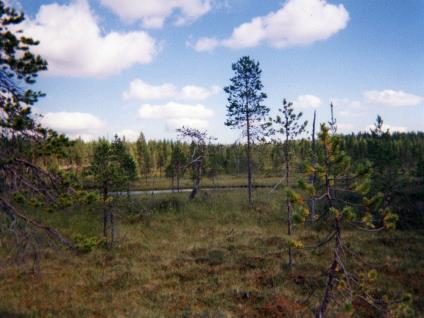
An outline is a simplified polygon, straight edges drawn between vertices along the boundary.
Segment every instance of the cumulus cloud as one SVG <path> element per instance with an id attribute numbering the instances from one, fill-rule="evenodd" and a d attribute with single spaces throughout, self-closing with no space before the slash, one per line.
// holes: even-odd
<path id="1" fill-rule="evenodd" d="M 98 137 L 106 125 L 102 120 L 97 117 L 93 115 L 88 113 L 74 112 L 50 112 L 43 115 L 40 120 L 40 123 L 44 126 L 65 134 L 72 138 L 81 138 L 85 140 L 92 140 Z"/>
<path id="2" fill-rule="evenodd" d="M 196 51 L 201 52 L 209 52 L 213 50 L 218 46 L 220 45 L 220 41 L 215 38 L 202 37 L 195 43 L 194 47 Z"/>
<path id="3" fill-rule="evenodd" d="M 167 83 L 160 85 L 152 85 L 145 82 L 140 79 L 136 79 L 131 82 L 128 90 L 123 93 L 124 100 L 131 100 L 135 99 L 142 100 L 159 100 L 170 99 L 183 100 L 200 101 L 205 100 L 219 93 L 221 89 L 217 86 L 213 86 L 209 88 L 193 85 L 189 85 L 185 86 L 180 89 L 173 84 Z"/>
<path id="4" fill-rule="evenodd" d="M 404 92 L 400 90 L 392 90 L 389 89 L 380 91 L 375 90 L 371 90 L 364 93 L 364 97 L 367 102 L 371 104 L 376 104 L 391 107 L 416 106 L 424 102 L 424 97 Z"/>
<path id="5" fill-rule="evenodd" d="M 208 125 L 208 119 L 214 116 L 213 111 L 200 104 L 194 105 L 182 104 L 174 102 L 169 102 L 163 105 L 158 105 L 144 104 L 139 108 L 138 113 L 139 118 L 144 119 L 148 119 L 165 120 L 166 126 L 170 130 L 184 126 L 194 128 L 206 128 Z"/>
<path id="6" fill-rule="evenodd" d="M 274 48 L 284 48 L 307 45 L 318 41 L 322 41 L 327 39 L 346 27 L 349 20 L 349 14 L 342 4 L 336 5 L 330 4 L 325 0 L 287 0 L 282 7 L 282 8 L 265 16 L 255 17 L 249 22 L 244 23 L 234 29 L 232 34 L 229 38 L 221 40 L 204 37 L 198 40 L 194 47 L 198 51 L 210 51 L 214 49 L 218 46 L 222 46 L 235 49 L 246 48 L 251 48 L 265 43 Z"/>
<path id="7" fill-rule="evenodd" d="M 300 95 L 302 96 L 298 96 L 298 98 L 293 103 L 295 107 L 304 108 L 317 108 L 321 106 L 322 104 L 322 102 L 320 98 L 316 96 L 312 95 Z"/>
<path id="8" fill-rule="evenodd" d="M 119 73 L 135 64 L 144 64 L 152 62 L 158 50 L 155 40 L 145 32 L 141 31 L 121 33 L 117 32 L 112 32 L 105 34 L 101 31 L 96 18 L 91 11 L 86 0 L 77 0 L 68 5 L 60 5 L 56 3 L 41 6 L 39 11 L 34 19 L 25 21 L 23 27 L 25 34 L 40 41 L 39 45 L 34 48 L 35 52 L 46 58 L 49 64 L 49 74 L 63 76 L 86 77 L 92 76 L 97 77 L 102 77 Z"/>
<path id="9" fill-rule="evenodd" d="M 136 0 L 99 0 L 102 4 L 110 9 L 123 20 L 132 22 L 140 20 L 145 28 L 161 28 L 167 18 L 177 12 L 177 16 L 174 24 L 178 26 L 184 25 L 192 22 L 204 15 L 212 9 L 211 0 Z"/>

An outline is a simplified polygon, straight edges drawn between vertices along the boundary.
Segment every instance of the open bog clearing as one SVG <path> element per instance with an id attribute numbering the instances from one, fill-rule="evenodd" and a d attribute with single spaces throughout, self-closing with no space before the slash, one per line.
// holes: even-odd
<path id="1" fill-rule="evenodd" d="M 305 248 L 295 250 L 293 270 L 289 272 L 286 266 L 287 260 L 285 222 L 277 194 L 270 196 L 268 190 L 259 190 L 255 196 L 255 208 L 249 208 L 245 198 L 245 191 L 217 192 L 202 193 L 194 202 L 187 202 L 187 194 L 163 195 L 153 201 L 147 198 L 132 198 L 131 209 L 119 211 L 117 241 L 113 251 L 94 246 L 90 252 L 74 254 L 61 250 L 47 249 L 42 251 L 41 271 L 37 277 L 32 274 L 32 259 L 28 258 L 24 264 L 0 267 L 0 317 L 306 317 L 312 316 L 322 294 L 332 246 L 310 250 L 306 246 L 316 244 L 318 237 L 324 238 L 327 232 L 324 228 L 320 231 L 307 224 L 295 228 L 297 234 L 304 242 Z M 370 287 L 374 293 L 391 297 L 406 293 L 414 294 L 413 305 L 419 315 L 424 312 L 423 268 L 424 234 L 419 231 L 405 231 L 359 235 L 357 231 L 349 230 L 345 239 L 353 251 L 357 251 L 368 264 L 378 272 L 377 278 Z M 69 236 L 97 237 L 101 235 L 101 215 L 97 207 L 62 211 L 69 217 L 61 218 L 59 213 L 44 213 L 44 218 Z M 376 317 L 372 307 L 357 299 L 353 303 L 357 312 L 365 313 L 363 317 Z M 142 207 L 149 210 L 141 214 Z"/>

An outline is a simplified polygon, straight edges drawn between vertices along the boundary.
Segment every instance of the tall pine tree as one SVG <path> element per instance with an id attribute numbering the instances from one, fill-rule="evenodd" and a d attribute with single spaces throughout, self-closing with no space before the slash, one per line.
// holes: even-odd
<path id="1" fill-rule="evenodd" d="M 247 146 L 246 151 L 248 167 L 248 199 L 250 206 L 252 202 L 252 144 L 256 138 L 260 136 L 264 131 L 263 122 L 269 112 L 269 108 L 263 105 L 263 101 L 268 97 L 262 90 L 263 86 L 261 79 L 262 70 L 259 63 L 247 56 L 241 58 L 231 66 L 234 72 L 234 76 L 230 80 L 231 84 L 223 89 L 228 94 L 227 117 L 225 125 L 234 128 L 241 129 L 244 136 L 247 140 Z"/>

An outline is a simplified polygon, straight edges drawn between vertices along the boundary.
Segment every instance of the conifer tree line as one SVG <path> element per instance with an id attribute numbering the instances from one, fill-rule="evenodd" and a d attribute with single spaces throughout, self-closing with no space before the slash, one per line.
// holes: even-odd
<path id="1" fill-rule="evenodd" d="M 384 139 L 376 139 L 371 133 L 364 132 L 356 134 L 341 135 L 342 148 L 356 161 L 365 158 L 378 161 L 384 166 L 390 166 L 397 167 L 411 176 L 422 177 L 424 173 L 424 132 L 392 133 Z M 172 155 L 177 149 L 182 152 L 182 157 L 186 159 L 190 153 L 190 143 L 172 140 L 150 140 L 146 141 L 143 137 L 139 147 L 139 141 L 131 142 L 121 138 L 131 156 L 135 160 L 137 168 L 137 177 L 141 178 L 158 177 L 164 177 L 168 175 L 167 170 L 172 160 Z M 209 154 L 205 168 L 211 175 L 228 175 L 237 176 L 246 174 L 247 168 L 246 145 L 239 142 L 232 144 L 222 144 L 215 142 L 206 146 Z M 55 169 L 68 169 L 79 175 L 83 169 L 89 166 L 96 146 L 100 141 L 85 142 L 79 139 L 72 142 L 65 156 L 59 156 L 55 154 L 39 163 L 47 165 Z M 263 176 L 276 176 L 281 175 L 284 154 L 279 145 L 268 143 L 260 143 L 252 146 L 253 167 L 257 174 Z M 294 157 L 298 159 L 310 156 L 311 141 L 307 139 L 302 140 L 295 140 L 292 144 Z M 379 143 L 386 148 L 380 158 L 376 158 Z M 389 158 L 395 158 L 395 162 L 390 162 Z"/>
<path id="2" fill-rule="evenodd" d="M 386 194 L 385 199 L 391 202 L 400 217 L 399 227 L 424 226 L 424 220 L 420 210 L 424 179 L 424 132 L 392 133 L 373 129 L 368 132 L 344 135 L 338 134 L 341 148 L 355 164 L 368 160 L 373 164 L 372 187 L 374 192 L 382 191 Z M 167 179 L 172 188 L 180 188 L 181 180 L 193 178 L 193 171 L 188 166 L 192 153 L 193 145 L 186 140 L 146 140 L 142 132 L 138 140 L 133 142 L 120 139 L 134 166 L 130 181 L 121 186 L 120 191 L 126 191 L 134 180 L 149 185 L 152 179 Z M 247 154 L 247 147 L 245 143 L 224 144 L 214 141 L 205 145 L 205 157 L 202 164 L 202 176 L 213 181 L 226 176 L 233 177 L 243 177 L 247 175 L 249 166 Z M 86 142 L 79 140 L 74 140 L 63 155 L 53 154 L 38 160 L 43 165 L 51 167 L 57 171 L 64 171 L 81 186 L 93 186 L 88 176 L 94 153 L 99 144 L 106 140 Z M 255 186 L 255 178 L 277 177 L 284 178 L 287 171 L 285 141 L 273 142 L 257 141 L 251 146 L 251 163 L 254 174 L 252 182 Z M 305 161 L 314 162 L 314 153 L 311 139 L 303 133 L 304 139 L 298 138 L 290 141 L 290 163 L 289 168 L 293 173 L 292 184 L 297 176 L 305 172 L 300 168 Z M 321 145 L 315 144 L 316 152 L 322 152 Z M 306 129 L 311 129 L 309 124 Z"/>

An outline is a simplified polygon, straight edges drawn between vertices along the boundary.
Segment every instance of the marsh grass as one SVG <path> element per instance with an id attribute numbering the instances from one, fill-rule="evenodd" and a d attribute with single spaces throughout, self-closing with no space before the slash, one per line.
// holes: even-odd
<path id="1" fill-rule="evenodd" d="M 194 202 L 188 202 L 186 194 L 134 198 L 127 202 L 123 198 L 118 216 L 118 241 L 114 249 L 95 248 L 89 253 L 75 254 L 44 249 L 40 275 L 36 276 L 31 273 L 30 264 L 15 266 L 11 263 L 0 268 L 0 317 L 308 317 L 312 316 L 325 282 L 325 272 L 329 264 L 330 250 L 326 248 L 313 251 L 296 250 L 294 257 L 295 262 L 293 271 L 287 271 L 285 224 L 278 193 L 270 197 L 269 190 L 258 190 L 255 194 L 255 206 L 249 209 L 245 191 L 217 192 L 202 193 Z M 375 283 L 377 291 L 396 297 L 406 292 L 413 293 L 414 307 L 418 316 L 424 313 L 423 268 L 424 234 L 419 231 L 372 234 L 350 231 L 346 239 L 379 274 Z M 79 207 L 51 213 L 40 211 L 33 212 L 36 217 L 59 228 L 69 236 L 81 235 L 90 236 L 101 235 L 101 212 L 95 207 Z M 295 234 L 307 244 L 312 244 L 325 235 L 325 230 L 317 231 L 307 225 L 295 227 Z M 332 314 L 339 313 L 338 317 L 345 316 L 338 307 L 331 307 Z"/>
<path id="2" fill-rule="evenodd" d="M 202 178 L 201 187 L 211 188 L 216 187 L 246 187 L 246 177 L 244 176 L 220 175 L 214 178 L 208 178 L 206 177 Z M 153 190 L 170 189 L 172 185 L 172 180 L 168 178 L 156 176 L 150 176 L 147 178 L 139 178 L 131 183 L 131 190 Z M 254 186 L 262 187 L 265 186 L 273 186 L 281 180 L 281 177 L 275 176 L 255 176 L 253 182 Z M 180 179 L 180 188 L 191 188 L 193 185 L 193 181 L 188 174 Z"/>

